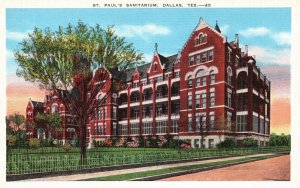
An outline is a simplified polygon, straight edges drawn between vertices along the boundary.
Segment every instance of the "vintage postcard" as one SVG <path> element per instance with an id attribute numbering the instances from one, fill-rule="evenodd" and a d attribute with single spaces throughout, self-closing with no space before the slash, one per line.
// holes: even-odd
<path id="1" fill-rule="evenodd" d="M 295 187 L 299 182 L 298 158 L 299 136 L 297 110 L 297 72 L 299 68 L 296 62 L 299 38 L 295 33 L 300 32 L 297 23 L 298 8 L 294 2 L 244 1 L 176 1 L 172 3 L 161 1 L 90 1 L 61 2 L 19 1 L 2 3 L 1 33 L 2 75 L 3 80 L 1 117 L 7 128 L 1 133 L 3 154 L 1 161 L 3 165 L 3 183 L 9 187 L 15 187 L 21 180 L 23 188 L 37 183 L 48 186 L 53 183 L 62 186 L 79 186 L 78 181 L 96 186 L 139 186 L 135 181 L 157 185 L 179 186 L 187 182 L 190 186 L 290 187 Z"/>

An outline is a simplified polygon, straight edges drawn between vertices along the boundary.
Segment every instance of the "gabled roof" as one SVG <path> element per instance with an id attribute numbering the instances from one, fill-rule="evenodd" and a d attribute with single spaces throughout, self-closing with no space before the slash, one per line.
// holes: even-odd
<path id="1" fill-rule="evenodd" d="M 136 69 L 137 69 L 142 80 L 143 79 L 147 77 L 147 73 L 151 65 L 151 63 L 147 63 L 136 67 L 136 68 L 129 69 L 124 72 L 116 71 L 118 70 L 111 71 L 113 78 L 121 80 L 125 82 L 127 82 L 131 81 L 133 75 Z M 165 67 L 166 72 L 172 71 L 173 65 L 175 63 L 178 54 L 175 54 L 171 56 L 166 57 L 160 54 L 158 54 L 158 56 L 161 62 Z"/>

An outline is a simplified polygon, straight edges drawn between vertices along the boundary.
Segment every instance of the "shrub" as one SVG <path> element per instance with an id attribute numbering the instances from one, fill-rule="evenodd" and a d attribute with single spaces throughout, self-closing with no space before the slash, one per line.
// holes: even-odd
<path id="1" fill-rule="evenodd" d="M 225 138 L 225 140 L 217 144 L 217 148 L 233 148 L 235 146 L 234 141 L 232 138 Z"/>
<path id="2" fill-rule="evenodd" d="M 16 144 L 16 140 L 17 140 L 16 136 L 12 135 L 8 135 L 6 139 L 7 141 L 7 145 L 12 147 L 13 146 Z"/>
<path id="3" fill-rule="evenodd" d="M 112 140 L 107 140 L 105 141 L 104 142 L 104 146 L 109 147 L 111 147 L 113 144 Z"/>
<path id="4" fill-rule="evenodd" d="M 258 147 L 258 141 L 253 139 L 254 138 L 247 138 L 243 139 L 243 146 L 246 147 Z"/>
<path id="5" fill-rule="evenodd" d="M 68 154 L 70 152 L 72 147 L 71 144 L 67 143 L 65 143 L 63 147 L 63 148 Z"/>
<path id="6" fill-rule="evenodd" d="M 163 136 L 159 136 L 158 138 L 158 142 L 157 143 L 158 147 L 160 147 L 161 148 L 166 146 L 167 144 L 167 139 Z"/>
<path id="7" fill-rule="evenodd" d="M 126 140 L 123 138 L 122 138 L 117 142 L 116 142 L 115 146 L 118 147 L 124 147 L 126 143 Z"/>
<path id="8" fill-rule="evenodd" d="M 36 149 L 40 147 L 40 141 L 36 138 L 31 138 L 29 141 L 29 147 L 33 149 Z"/>
<path id="9" fill-rule="evenodd" d="M 127 147 L 129 147 L 134 148 L 139 147 L 139 143 L 137 141 L 133 141 L 131 142 L 127 142 Z"/>

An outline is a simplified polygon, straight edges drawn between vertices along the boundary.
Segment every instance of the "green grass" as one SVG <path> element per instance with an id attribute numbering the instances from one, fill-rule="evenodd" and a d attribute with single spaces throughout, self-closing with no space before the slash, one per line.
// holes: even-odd
<path id="1" fill-rule="evenodd" d="M 168 168 L 164 169 L 141 172 L 117 175 L 102 177 L 87 179 L 81 181 L 116 181 L 133 180 L 135 179 L 148 177 L 161 175 L 175 173 L 194 170 L 199 170 L 211 167 L 216 167 L 221 165 L 225 165 L 236 164 L 246 162 L 250 162 L 258 160 L 266 159 L 272 157 L 279 156 L 275 154 L 274 155 L 262 156 L 245 158 L 241 159 L 223 161 L 219 162 L 215 162 L 203 164 L 195 165 L 191 165 L 179 167 Z"/>
<path id="2" fill-rule="evenodd" d="M 33 149 L 12 149 L 8 150 L 6 167 L 7 175 L 42 173 L 74 170 L 89 169 L 113 166 L 120 166 L 136 164 L 141 164 L 161 162 L 207 158 L 233 156 L 262 153 L 266 153 L 282 151 L 289 151 L 290 147 L 268 147 L 264 148 L 249 148 L 219 149 L 183 149 L 179 150 L 170 148 L 95 148 L 87 151 L 87 161 L 86 165 L 82 166 L 79 165 L 80 157 L 80 148 L 72 148 L 71 152 L 67 153 L 61 148 L 40 148 L 35 150 Z"/>

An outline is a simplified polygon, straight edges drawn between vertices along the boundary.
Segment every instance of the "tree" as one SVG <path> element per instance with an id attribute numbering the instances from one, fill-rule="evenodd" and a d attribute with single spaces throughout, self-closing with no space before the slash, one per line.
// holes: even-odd
<path id="1" fill-rule="evenodd" d="M 42 113 L 38 113 L 36 117 L 36 120 L 40 122 L 45 125 L 46 125 L 46 129 L 48 133 L 48 138 L 52 137 L 52 134 L 54 130 L 55 132 L 61 130 L 61 124 L 62 118 L 59 113 L 55 112 L 54 113 L 46 114 Z"/>
<path id="2" fill-rule="evenodd" d="M 17 114 L 13 114 L 15 115 L 11 115 L 10 114 L 9 119 L 8 121 L 12 123 L 14 127 L 14 131 L 17 132 L 20 130 L 20 126 L 25 123 L 25 117 L 23 115 Z"/>
<path id="3" fill-rule="evenodd" d="M 20 68 L 17 71 L 17 75 L 24 78 L 27 81 L 35 83 L 41 88 L 48 90 L 57 90 L 62 89 L 66 91 L 67 103 L 66 107 L 72 114 L 76 124 L 80 129 L 81 164 L 85 164 L 86 154 L 86 125 L 88 124 L 89 118 L 93 118 L 95 109 L 105 101 L 105 97 L 98 100 L 94 100 L 104 84 L 103 80 L 107 80 L 111 76 L 108 71 L 116 70 L 123 71 L 129 68 L 136 66 L 136 63 L 141 63 L 142 54 L 135 50 L 132 44 L 126 43 L 124 38 L 116 35 L 112 27 L 108 27 L 104 30 L 98 25 L 92 27 L 80 21 L 76 26 L 70 24 L 65 28 L 61 26 L 55 31 L 51 31 L 48 27 L 44 31 L 36 27 L 33 32 L 29 34 L 29 38 L 25 39 L 20 43 L 22 48 L 15 53 L 16 59 Z M 106 98 L 115 90 L 123 85 L 116 81 L 111 88 L 106 88 L 107 92 Z M 93 73 L 98 70 L 98 81 L 96 85 Z"/>

